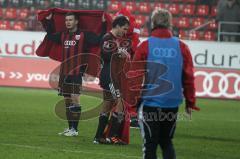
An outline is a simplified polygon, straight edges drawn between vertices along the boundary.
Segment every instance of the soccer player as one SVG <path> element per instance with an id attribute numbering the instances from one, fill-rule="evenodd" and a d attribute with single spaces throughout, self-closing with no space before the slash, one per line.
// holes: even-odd
<path id="1" fill-rule="evenodd" d="M 76 14 L 72 12 L 68 12 L 65 16 L 65 22 L 66 32 L 61 32 L 53 33 L 53 29 L 52 14 L 46 17 L 47 29 L 46 27 L 47 34 L 47 38 L 52 41 L 61 45 L 62 45 L 62 51 L 61 53 L 63 58 L 60 69 L 60 76 L 58 85 L 59 89 L 59 95 L 63 96 L 64 98 L 66 109 L 66 115 L 68 122 L 68 127 L 62 132 L 58 135 L 71 136 L 78 136 L 78 125 L 81 113 L 81 109 L 79 97 L 81 89 L 82 83 L 82 78 L 85 68 L 86 67 L 80 66 L 82 60 L 80 54 L 86 52 L 89 45 L 93 45 L 100 44 L 101 39 L 106 32 L 106 23 L 103 23 L 103 27 L 102 32 L 99 36 L 91 32 L 84 32 L 78 29 L 78 24 L 80 23 Z M 103 15 L 102 22 L 106 21 L 105 20 Z"/>
<path id="2" fill-rule="evenodd" d="M 158 9 L 153 11 L 151 18 L 152 26 L 151 36 L 145 41 L 140 44 L 135 53 L 134 61 L 146 61 L 146 63 L 143 67 L 146 71 L 143 88 L 141 94 L 141 102 L 138 113 L 139 119 L 139 123 L 144 143 L 143 144 L 143 153 L 144 159 L 157 159 L 157 153 L 156 155 L 157 146 L 160 145 L 162 152 L 163 159 L 175 159 L 176 155 L 172 141 L 176 126 L 176 120 L 179 106 L 182 102 L 184 94 L 186 102 L 186 108 L 185 106 L 186 113 L 191 114 L 191 110 L 195 108 L 195 90 L 194 83 L 193 64 L 190 51 L 187 45 L 182 41 L 172 35 L 171 27 L 172 25 L 172 15 L 168 10 Z"/>
<path id="3" fill-rule="evenodd" d="M 119 131 L 121 130 L 121 126 L 124 120 L 124 109 L 121 92 L 121 86 L 122 88 L 121 79 L 122 72 L 125 62 L 130 59 L 131 53 L 131 40 L 125 38 L 130 25 L 127 17 L 119 15 L 115 18 L 112 24 L 112 30 L 104 36 L 101 43 L 102 47 L 101 52 L 101 56 L 104 62 L 103 67 L 100 74 L 100 85 L 103 89 L 103 98 L 104 98 L 102 111 L 100 112 L 98 128 L 94 139 L 93 143 L 97 144 L 101 143 L 124 144 L 119 137 Z M 109 121 L 110 111 L 116 106 L 114 111 L 111 116 L 110 120 L 112 125 L 108 134 L 109 137 L 105 139 L 103 135 L 106 127 Z"/>

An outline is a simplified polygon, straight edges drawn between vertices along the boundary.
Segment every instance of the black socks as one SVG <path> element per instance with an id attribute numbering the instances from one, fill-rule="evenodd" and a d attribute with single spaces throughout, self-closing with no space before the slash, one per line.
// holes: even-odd
<path id="1" fill-rule="evenodd" d="M 77 132 L 78 130 L 78 125 L 80 118 L 81 112 L 81 108 L 79 104 L 71 104 L 68 106 L 66 106 L 66 114 L 69 126 L 69 129 L 74 128 Z"/>
<path id="2" fill-rule="evenodd" d="M 109 115 L 109 113 L 101 113 L 99 117 L 99 122 L 97 130 L 95 137 L 96 138 L 103 138 L 103 134 L 106 127 L 108 123 Z"/>
<path id="3" fill-rule="evenodd" d="M 109 133 L 109 137 L 120 137 L 120 132 L 122 124 L 124 120 L 124 113 L 122 112 L 116 113 L 118 112 L 114 112 L 111 117 L 110 121 L 112 125 Z"/>

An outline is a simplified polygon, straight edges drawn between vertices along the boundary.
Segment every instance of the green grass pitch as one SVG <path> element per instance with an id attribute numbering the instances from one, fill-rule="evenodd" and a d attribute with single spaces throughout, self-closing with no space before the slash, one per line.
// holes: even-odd
<path id="1" fill-rule="evenodd" d="M 58 136 L 57 133 L 63 130 L 66 126 L 66 122 L 58 118 L 54 112 L 54 105 L 62 98 L 57 96 L 55 91 L 45 90 L 0 87 L 0 158 L 5 159 L 123 159 L 137 159 L 142 157 L 141 147 L 142 141 L 140 135 L 140 131 L 135 129 L 131 129 L 131 143 L 127 146 L 99 145 L 93 145 L 92 142 L 95 132 L 97 124 L 97 118 L 90 120 L 80 122 L 79 129 L 79 137 L 68 137 Z M 201 111 L 193 113 L 192 121 L 184 120 L 178 122 L 174 142 L 178 159 L 240 159 L 240 101 L 199 99 L 197 104 L 201 107 Z M 85 110 L 95 106 L 103 100 L 96 98 L 82 95 L 81 102 Z M 161 159 L 161 153 L 159 149 L 158 155 Z M 184 112 L 182 106 L 180 112 Z"/>

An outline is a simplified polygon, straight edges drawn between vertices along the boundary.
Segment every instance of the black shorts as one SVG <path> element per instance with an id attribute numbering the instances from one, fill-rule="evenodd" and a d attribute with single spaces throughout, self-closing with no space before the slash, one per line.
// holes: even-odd
<path id="1" fill-rule="evenodd" d="M 103 99 L 106 101 L 112 101 L 112 102 L 116 100 L 113 96 L 111 92 L 107 90 L 103 90 Z"/>
<path id="2" fill-rule="evenodd" d="M 68 76 L 64 75 L 60 75 L 58 86 L 58 94 L 61 96 L 71 96 L 72 94 L 79 95 L 80 95 L 82 88 L 82 75 L 75 75 L 77 76 L 71 75 Z"/>
<path id="3" fill-rule="evenodd" d="M 139 123 L 141 128 L 141 132 L 144 136 L 145 140 L 152 141 L 150 142 L 155 142 L 157 145 L 160 141 L 161 140 L 172 139 L 174 136 L 176 126 L 176 122 L 178 113 L 178 107 L 176 108 L 160 108 L 144 106 L 139 108 Z"/>

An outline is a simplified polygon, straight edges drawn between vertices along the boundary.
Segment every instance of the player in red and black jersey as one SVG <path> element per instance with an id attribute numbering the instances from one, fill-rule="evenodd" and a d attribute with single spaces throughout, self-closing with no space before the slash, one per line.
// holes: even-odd
<path id="1" fill-rule="evenodd" d="M 123 82 L 120 78 L 124 76 L 123 71 L 124 66 L 127 60 L 130 60 L 132 51 L 131 50 L 131 40 L 126 38 L 126 34 L 129 28 L 129 20 L 124 16 L 119 16 L 114 19 L 112 25 L 112 29 L 109 33 L 105 34 L 101 43 L 102 48 L 101 49 L 101 57 L 104 63 L 100 74 L 100 85 L 103 89 L 103 98 L 104 98 L 102 111 L 100 112 L 98 128 L 94 139 L 94 143 L 105 143 L 107 142 L 119 144 L 123 144 L 119 138 L 119 134 L 120 128 L 124 119 L 124 108 L 122 99 L 123 91 L 122 93 L 123 87 Z M 108 122 L 111 110 L 114 108 L 116 109 L 112 112 L 110 121 L 112 126 L 108 134 L 109 138 L 105 139 L 103 134 Z"/>
<path id="2" fill-rule="evenodd" d="M 59 95 L 64 96 L 65 103 L 66 107 L 66 114 L 68 122 L 69 127 L 63 131 L 60 135 L 71 136 L 78 136 L 78 124 L 80 117 L 81 110 L 79 98 L 81 88 L 82 84 L 82 76 L 85 70 L 85 67 L 81 65 L 84 59 L 79 55 L 86 52 L 89 45 L 95 45 L 99 44 L 103 36 L 106 32 L 106 23 L 103 23 L 103 27 L 102 32 L 99 36 L 91 32 L 84 32 L 78 29 L 78 23 L 79 23 L 77 15 L 71 12 L 66 14 L 65 18 L 66 32 L 58 32 L 53 34 L 53 29 L 52 14 L 46 17 L 47 29 L 46 27 L 47 33 L 47 38 L 52 41 L 62 45 L 62 61 L 60 69 L 60 75 L 58 87 L 59 87 Z M 103 15 L 102 22 L 106 21 L 105 20 Z"/>

